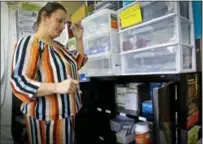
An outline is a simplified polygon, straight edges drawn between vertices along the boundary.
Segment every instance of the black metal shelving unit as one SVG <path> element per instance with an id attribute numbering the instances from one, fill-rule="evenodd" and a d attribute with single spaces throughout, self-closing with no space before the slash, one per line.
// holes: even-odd
<path id="1" fill-rule="evenodd" d="M 141 82 L 147 84 L 151 82 L 164 82 L 165 84 L 162 88 L 156 89 L 154 92 L 157 96 L 153 98 L 154 112 L 153 119 L 146 119 L 153 122 L 153 144 L 163 144 L 163 139 L 167 140 L 171 144 L 185 144 L 185 140 L 187 139 L 187 132 L 195 125 L 201 126 L 201 107 L 202 103 L 201 95 L 202 97 L 201 84 L 201 72 L 196 73 L 171 74 L 155 75 L 115 76 L 92 77 L 89 82 L 81 83 L 81 89 L 83 92 L 82 98 L 83 102 L 83 107 L 76 117 L 76 137 L 78 144 L 90 143 L 101 144 L 116 144 L 116 138 L 114 133 L 110 129 L 110 119 L 114 117 L 120 113 L 116 110 L 115 97 L 115 84 L 123 84 L 131 82 Z M 188 123 L 188 100 L 192 102 L 198 106 L 199 114 L 199 121 L 190 120 L 189 125 Z M 191 100 L 191 90 L 195 90 L 195 94 L 196 98 Z M 134 116 L 127 114 L 129 116 L 140 122 L 139 117 L 140 116 Z M 166 133 L 164 137 L 159 134 L 168 131 L 168 136 Z M 162 126 L 167 123 L 167 127 Z M 199 132 L 201 133 L 201 129 Z"/>

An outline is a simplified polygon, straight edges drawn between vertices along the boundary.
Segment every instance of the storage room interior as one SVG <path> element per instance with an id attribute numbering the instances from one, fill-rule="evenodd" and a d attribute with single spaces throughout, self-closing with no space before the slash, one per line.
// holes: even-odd
<path id="1" fill-rule="evenodd" d="M 202 143 L 202 71 L 203 67 L 202 50 L 202 1 L 145 1 L 137 0 L 115 1 L 93 1 L 56 1 L 64 6 L 68 14 L 64 28 L 61 34 L 54 40 L 61 43 L 70 53 L 77 50 L 77 42 L 70 29 L 70 21 L 72 24 L 79 23 L 84 27 L 83 38 L 84 52 L 88 58 L 87 62 L 79 71 L 79 79 L 81 94 L 82 107 L 75 117 L 75 139 L 77 144 L 196 144 Z M 12 57 L 14 53 L 14 47 L 17 41 L 22 38 L 34 34 L 33 26 L 37 19 L 38 11 L 48 3 L 46 1 L 36 2 L 20 1 L 22 2 L 1 1 L 1 87 L 0 144 L 24 144 L 27 134 L 24 117 L 20 109 L 22 101 L 15 97 L 12 93 L 10 82 Z"/>

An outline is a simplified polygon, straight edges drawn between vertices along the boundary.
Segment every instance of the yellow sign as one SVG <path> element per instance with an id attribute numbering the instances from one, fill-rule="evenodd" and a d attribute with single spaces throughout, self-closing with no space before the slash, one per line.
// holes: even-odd
<path id="1" fill-rule="evenodd" d="M 141 9 L 140 3 L 137 3 L 133 5 L 128 8 L 125 8 L 127 9 L 121 11 L 120 14 L 121 28 L 123 28 L 131 26 L 139 23 L 142 22 L 142 18 Z"/>

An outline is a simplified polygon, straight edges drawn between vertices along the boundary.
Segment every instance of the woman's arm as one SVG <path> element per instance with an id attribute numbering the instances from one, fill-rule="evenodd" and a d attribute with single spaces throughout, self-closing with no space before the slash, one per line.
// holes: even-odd
<path id="1" fill-rule="evenodd" d="M 75 89 L 78 88 L 79 88 L 79 82 L 76 80 L 70 79 L 66 79 L 68 80 L 65 80 L 59 83 L 42 83 L 39 88 L 36 94 L 36 96 L 40 97 L 41 96 L 47 96 L 51 94 L 57 93 L 61 93 L 62 94 L 75 92 Z"/>
<path id="2" fill-rule="evenodd" d="M 86 55 L 84 54 L 84 50 L 83 39 L 82 38 L 78 39 L 76 37 L 76 48 L 80 55 L 82 56 Z"/>

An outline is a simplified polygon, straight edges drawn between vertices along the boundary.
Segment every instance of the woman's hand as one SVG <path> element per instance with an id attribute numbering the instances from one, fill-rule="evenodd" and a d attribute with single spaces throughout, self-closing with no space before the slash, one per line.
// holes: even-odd
<path id="1" fill-rule="evenodd" d="M 76 39 L 77 40 L 81 40 L 83 36 L 83 33 L 84 29 L 82 25 L 77 23 L 78 24 L 74 24 L 72 27 L 72 30 L 73 34 Z"/>
<path id="2" fill-rule="evenodd" d="M 76 80 L 72 79 L 69 79 L 65 80 L 59 83 L 57 83 L 55 89 L 56 89 L 56 93 L 65 94 L 69 93 L 70 94 L 75 92 L 78 87 L 79 89 L 79 82 Z"/>

